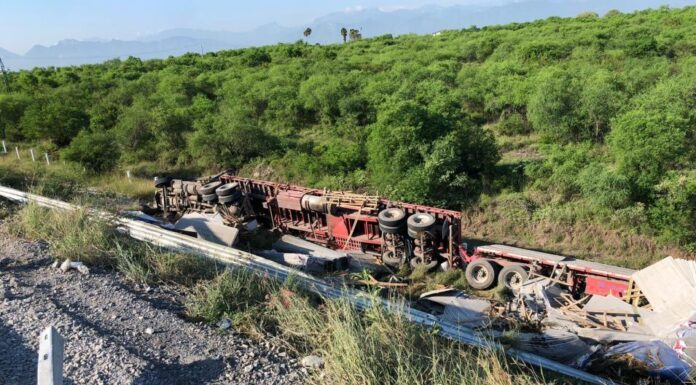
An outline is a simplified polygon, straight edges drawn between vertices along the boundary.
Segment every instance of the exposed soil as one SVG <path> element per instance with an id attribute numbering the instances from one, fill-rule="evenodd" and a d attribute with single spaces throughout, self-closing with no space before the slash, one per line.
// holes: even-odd
<path id="1" fill-rule="evenodd" d="M 37 356 L 39 334 L 48 326 L 53 325 L 65 339 L 64 384 L 73 384 L 198 384 L 299 384 L 305 382 L 306 369 L 301 369 L 296 360 L 270 343 L 251 340 L 231 330 L 223 331 L 208 325 L 190 322 L 182 318 L 181 295 L 171 288 L 153 288 L 134 285 L 115 272 L 92 267 L 89 275 L 83 275 L 74 270 L 64 273 L 50 266 L 53 262 L 46 244 L 18 239 L 8 234 L 5 224 L 0 224 L 0 385 L 36 384 Z"/>

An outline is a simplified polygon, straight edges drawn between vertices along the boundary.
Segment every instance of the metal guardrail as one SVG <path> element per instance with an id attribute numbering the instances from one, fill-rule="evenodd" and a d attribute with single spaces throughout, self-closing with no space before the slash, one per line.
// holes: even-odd
<path id="1" fill-rule="evenodd" d="M 395 313 L 403 316 L 410 321 L 423 326 L 435 328 L 441 336 L 470 346 L 501 351 L 515 360 L 592 384 L 605 385 L 619 385 L 615 381 L 574 368 L 535 354 L 512 348 L 508 348 L 467 328 L 439 320 L 432 315 L 412 308 L 406 303 L 395 303 L 386 299 L 367 297 L 364 292 L 349 288 L 333 286 L 320 279 L 250 253 L 220 245 L 167 230 L 158 226 L 127 218 L 117 216 L 101 211 L 92 211 L 93 215 L 99 216 L 114 221 L 118 228 L 127 233 L 132 238 L 170 249 L 194 254 L 213 259 L 224 264 L 248 269 L 284 281 L 292 276 L 307 289 L 327 298 L 335 299 L 342 298 L 348 301 L 358 309 L 364 310 L 376 305 L 382 306 Z M 47 208 L 72 211 L 81 209 L 76 205 L 0 186 L 0 196 L 18 202 L 26 203 L 31 202 Z"/>

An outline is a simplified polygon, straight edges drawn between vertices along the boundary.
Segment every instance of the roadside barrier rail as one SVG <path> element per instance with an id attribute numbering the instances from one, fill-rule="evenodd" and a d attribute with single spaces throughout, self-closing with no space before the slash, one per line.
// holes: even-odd
<path id="1" fill-rule="evenodd" d="M 502 351 L 515 360 L 592 384 L 607 385 L 619 385 L 615 381 L 562 364 L 536 354 L 502 346 L 501 344 L 477 333 L 471 329 L 440 320 L 435 316 L 415 309 L 404 303 L 396 303 L 387 299 L 370 297 L 364 292 L 350 288 L 334 286 L 318 278 L 244 251 L 223 246 L 210 242 L 174 232 L 152 224 L 115 215 L 102 211 L 93 210 L 91 214 L 113 221 L 119 229 L 135 239 L 169 249 L 203 256 L 227 265 L 244 268 L 284 281 L 290 277 L 296 278 L 303 287 L 326 298 L 347 300 L 359 310 L 365 310 L 375 305 L 382 306 L 392 312 L 403 316 L 409 321 L 426 327 L 433 328 L 443 337 L 471 346 L 487 349 Z M 27 203 L 31 202 L 47 208 L 72 211 L 79 210 L 79 206 L 6 187 L 0 185 L 0 196 L 16 202 Z"/>

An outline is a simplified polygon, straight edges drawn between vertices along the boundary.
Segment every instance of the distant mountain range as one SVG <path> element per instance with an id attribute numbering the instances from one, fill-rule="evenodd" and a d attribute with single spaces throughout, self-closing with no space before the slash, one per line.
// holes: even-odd
<path id="1" fill-rule="evenodd" d="M 167 30 L 132 41 L 110 40 L 63 40 L 52 46 L 36 45 L 22 56 L 0 48 L 0 57 L 8 68 L 16 70 L 50 66 L 67 66 L 101 62 L 115 58 L 139 57 L 143 59 L 160 58 L 179 55 L 189 52 L 206 52 L 254 46 L 293 42 L 303 38 L 303 30 L 308 26 L 313 30 L 308 42 L 322 44 L 339 43 L 342 39 L 339 32 L 342 27 L 359 29 L 364 37 L 373 37 L 389 33 L 396 36 L 409 33 L 426 34 L 449 29 L 462 29 L 474 25 L 481 26 L 530 21 L 555 16 L 567 17 L 574 16 L 584 11 L 593 11 L 602 14 L 611 9 L 617 9 L 626 12 L 648 8 L 654 8 L 662 4 L 678 7 L 694 4 L 693 0 L 544 0 L 520 0 L 502 5 L 480 5 L 428 6 L 419 8 L 388 11 L 373 9 L 333 13 L 317 19 L 307 25 L 288 27 L 273 23 L 261 26 L 249 32 L 233 32 L 190 29 L 175 29 Z"/>

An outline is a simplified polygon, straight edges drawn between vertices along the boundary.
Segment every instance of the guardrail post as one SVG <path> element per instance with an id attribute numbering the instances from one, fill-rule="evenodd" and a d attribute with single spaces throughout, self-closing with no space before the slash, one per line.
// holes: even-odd
<path id="1" fill-rule="evenodd" d="M 34 152 L 33 148 L 30 148 L 30 152 L 33 163 L 34 162 L 36 161 Z"/>
<path id="2" fill-rule="evenodd" d="M 7 151 L 5 140 L 2 140 L 3 153 L 5 153 L 6 155 Z"/>
<path id="3" fill-rule="evenodd" d="M 19 147 L 15 147 L 15 151 L 17 156 L 18 161 L 20 158 L 20 154 L 18 148 Z"/>
<path id="4" fill-rule="evenodd" d="M 64 341 L 62 337 L 53 326 L 49 326 L 42 332 L 40 337 L 39 352 L 37 372 L 37 385 L 63 385 L 63 375 Z"/>
<path id="5" fill-rule="evenodd" d="M 126 171 L 126 175 L 128 180 L 130 181 L 131 179 L 131 173 L 128 169 L 128 171 Z"/>
<path id="6" fill-rule="evenodd" d="M 48 153 L 46 151 L 45 156 L 45 157 L 47 165 L 50 165 L 50 162 Z"/>

